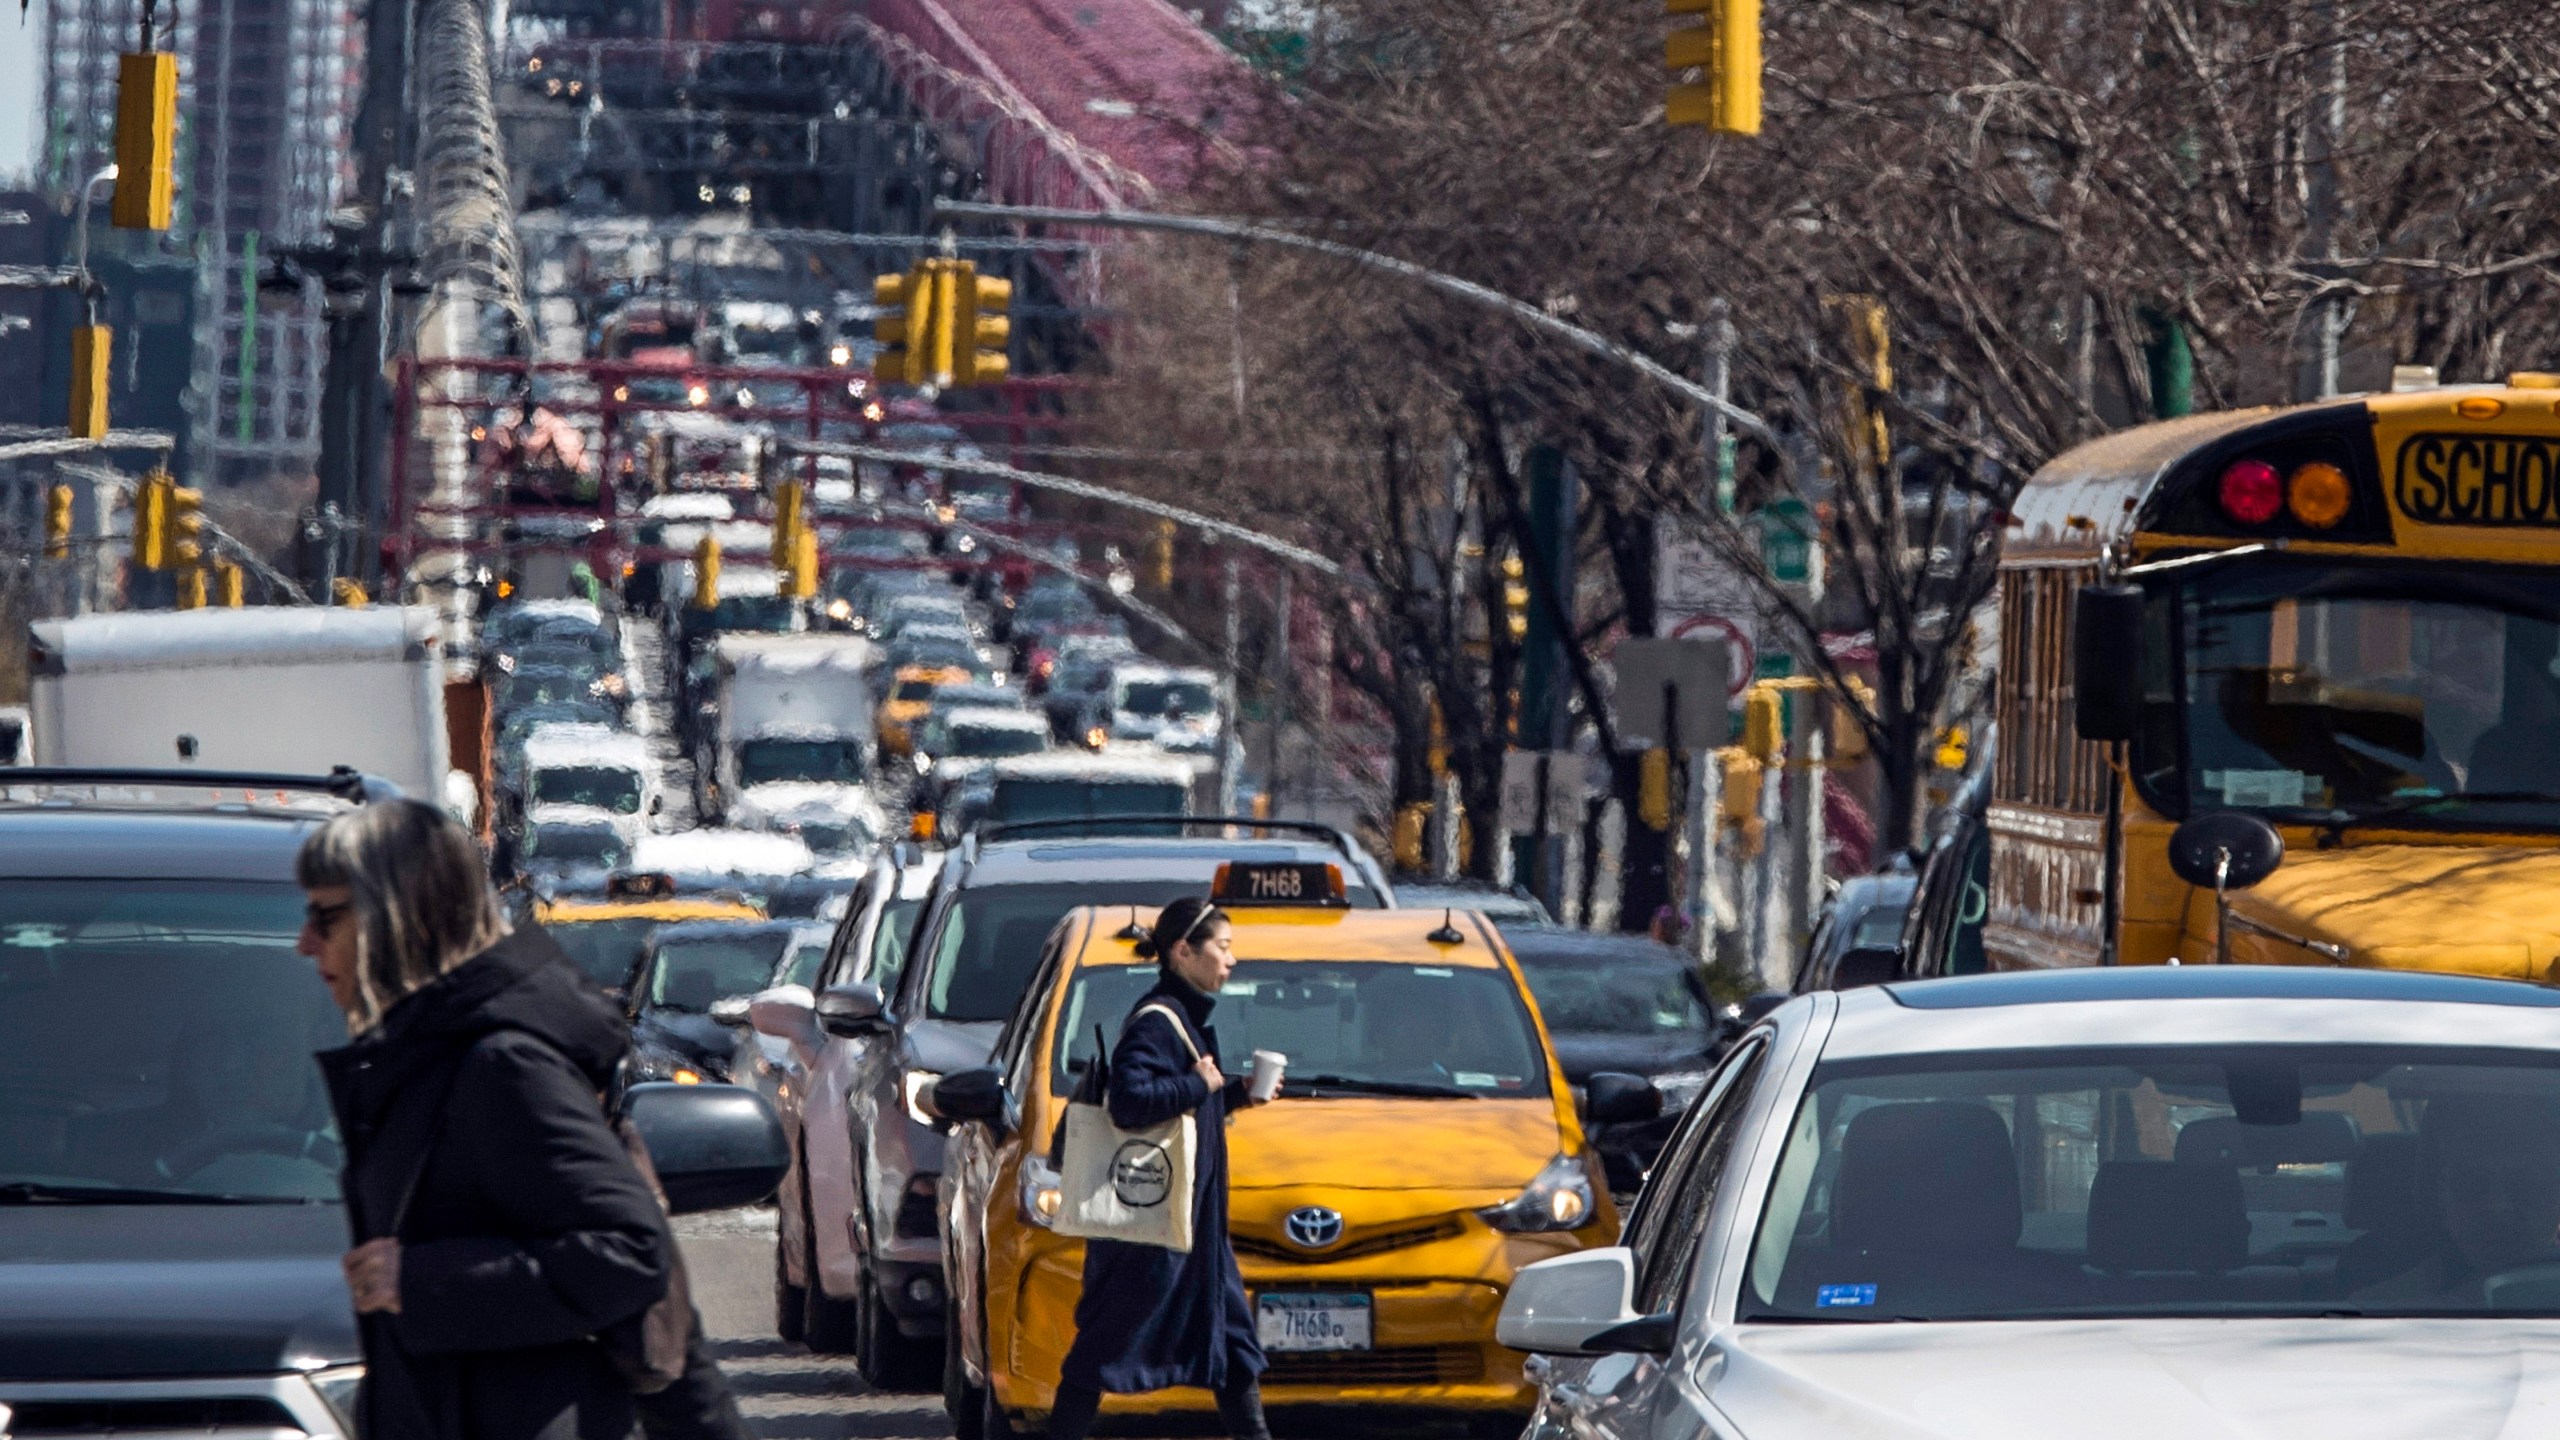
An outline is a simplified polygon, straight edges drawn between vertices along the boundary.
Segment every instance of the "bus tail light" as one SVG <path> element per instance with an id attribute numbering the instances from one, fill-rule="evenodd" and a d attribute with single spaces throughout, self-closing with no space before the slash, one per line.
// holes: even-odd
<path id="1" fill-rule="evenodd" d="M 2249 459 L 2235 462 L 2224 471 L 2219 480 L 2218 497 L 2220 507 L 2233 521 L 2258 526 L 2274 518 L 2285 504 L 2285 485 L 2277 470 L 2265 461 Z"/>
<path id="2" fill-rule="evenodd" d="M 2348 477 L 2339 467 L 2323 462 L 2312 462 L 2294 470 L 2287 487 L 2287 505 L 2296 519 L 2310 528 L 2324 530 L 2333 528 L 2345 518 L 2351 506 L 2352 491 Z"/>

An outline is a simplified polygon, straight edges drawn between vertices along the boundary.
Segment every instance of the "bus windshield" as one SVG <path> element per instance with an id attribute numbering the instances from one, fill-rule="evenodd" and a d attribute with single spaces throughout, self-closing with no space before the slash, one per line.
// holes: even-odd
<path id="1" fill-rule="evenodd" d="M 2384 815 L 2441 823 L 2560 824 L 2560 759 L 2545 739 L 2560 720 L 2560 576 L 2472 568 L 2454 575 L 2378 563 L 2205 566 L 2184 586 L 2154 593 L 2145 653 L 2147 704 L 2138 760 L 2145 785 L 2194 809 L 2237 808 L 2300 813 L 2341 821 Z"/>

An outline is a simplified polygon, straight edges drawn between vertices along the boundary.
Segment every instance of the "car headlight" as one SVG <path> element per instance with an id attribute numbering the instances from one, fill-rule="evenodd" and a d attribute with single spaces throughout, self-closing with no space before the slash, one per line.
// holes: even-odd
<path id="1" fill-rule="evenodd" d="M 1028 1223 L 1044 1228 L 1053 1228 L 1063 1205 L 1063 1181 L 1057 1170 L 1042 1155 L 1025 1155 L 1019 1171 L 1019 1201 L 1022 1218 Z"/>
<path id="2" fill-rule="evenodd" d="M 938 1118 L 923 1107 L 922 1101 L 925 1090 L 941 1078 L 940 1073 L 915 1070 L 904 1073 L 902 1084 L 902 1100 L 907 1113 L 918 1125 L 931 1126 L 937 1123 Z"/>
<path id="3" fill-rule="evenodd" d="M 830 618 L 840 623 L 848 621 L 852 618 L 852 608 L 848 600 L 840 598 L 830 602 L 826 612 Z"/>
<path id="4" fill-rule="evenodd" d="M 341 1433 L 351 1437 L 356 1434 L 356 1400 L 358 1389 L 365 1373 L 365 1366 L 358 1364 L 333 1367 L 311 1372 L 306 1377 L 340 1425 Z"/>
<path id="5" fill-rule="evenodd" d="M 1577 1156 L 1558 1154 L 1509 1202 L 1477 1212 L 1495 1229 L 1516 1234 L 1573 1230 L 1589 1220 L 1596 1206 L 1587 1168 Z"/>

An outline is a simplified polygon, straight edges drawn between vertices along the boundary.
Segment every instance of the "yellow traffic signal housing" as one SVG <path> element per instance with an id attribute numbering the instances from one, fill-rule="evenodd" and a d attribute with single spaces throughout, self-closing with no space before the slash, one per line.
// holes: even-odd
<path id="1" fill-rule="evenodd" d="M 69 556 L 74 522 L 74 492 L 69 484 L 54 484 L 47 491 L 44 553 L 52 559 Z"/>
<path id="2" fill-rule="evenodd" d="M 104 438 L 109 427 L 108 399 L 113 332 L 106 325 L 82 324 L 72 329 L 68 427 L 73 438 L 94 440 Z"/>
<path id="3" fill-rule="evenodd" d="M 1175 522 L 1169 519 L 1160 519 L 1155 522 L 1149 544 L 1149 568 L 1152 587 L 1158 590 L 1169 590 L 1173 582 L 1174 560 L 1174 545 L 1177 528 Z"/>
<path id="4" fill-rule="evenodd" d="M 1697 69 L 1705 72 L 1704 84 L 1673 84 L 1666 97 L 1666 119 L 1669 124 L 1703 126 L 1720 133 L 1758 136 L 1762 127 L 1762 69 L 1760 0 L 1666 0 L 1666 12 L 1675 15 L 1705 15 L 1706 24 L 1672 32 L 1666 39 L 1665 62 L 1674 71 Z"/>
<path id="5" fill-rule="evenodd" d="M 331 589 L 333 603 L 344 608 L 365 608 L 370 602 L 370 597 L 362 582 L 353 578 L 341 576 L 333 581 Z"/>
<path id="6" fill-rule="evenodd" d="M 883 310 L 874 320 L 874 335 L 883 347 L 873 362 L 873 379 L 882 384 L 924 385 L 930 378 L 929 362 L 934 343 L 935 318 L 932 267 L 935 262 L 924 261 L 905 274 L 876 277 L 874 284 L 875 303 Z"/>
<path id="7" fill-rule="evenodd" d="M 175 607 L 181 610 L 205 609 L 208 596 L 205 570 L 199 566 L 189 566 L 178 571 L 175 578 L 176 588 Z"/>
<path id="8" fill-rule="evenodd" d="M 131 556 L 133 565 L 154 572 L 167 569 L 169 494 L 175 483 L 166 472 L 156 470 L 146 475 L 137 485 L 132 498 L 133 511 Z"/>
<path id="9" fill-rule="evenodd" d="M 1828 758 L 1836 764 L 1848 764 L 1864 760 L 1869 750 L 1866 730 L 1859 717 L 1859 711 L 1873 713 L 1875 708 L 1874 692 L 1860 676 L 1847 676 L 1848 697 L 1828 696 Z"/>
<path id="10" fill-rule="evenodd" d="M 1639 756 L 1638 815 L 1643 824 L 1656 832 L 1668 831 L 1674 820 L 1674 792 L 1670 750 L 1650 749 Z"/>
<path id="11" fill-rule="evenodd" d="M 707 610 L 716 608 L 721 564 L 721 548 L 717 537 L 706 535 L 697 542 L 694 552 L 694 586 L 691 601 L 693 608 Z"/>
<path id="12" fill-rule="evenodd" d="M 1524 641 L 1528 631 L 1531 593 L 1526 581 L 1525 562 L 1516 553 L 1504 557 L 1500 563 L 1507 635 L 1514 642 Z"/>
<path id="13" fill-rule="evenodd" d="M 819 569 L 819 554 L 816 534 L 811 529 L 796 530 L 779 566 L 782 592 L 790 598 L 807 599 L 815 597 L 818 591 Z"/>
<path id="14" fill-rule="evenodd" d="M 802 482 L 788 479 L 777 482 L 774 493 L 775 511 L 772 545 L 776 567 L 786 566 L 797 553 L 798 539 L 806 527 L 806 511 L 805 488 Z"/>
<path id="15" fill-rule="evenodd" d="M 1783 758 L 1785 748 L 1783 699 L 1777 687 L 1763 681 L 1754 683 L 1745 693 L 1742 749 L 1762 765 L 1774 765 Z"/>
<path id="16" fill-rule="evenodd" d="M 110 209 L 112 223 L 116 228 L 166 231 L 172 226 L 175 131 L 179 77 L 174 52 L 127 53 L 119 57 L 115 150 L 118 171 Z"/>
<path id="17" fill-rule="evenodd" d="M 245 570 L 239 563 L 218 560 L 211 568 L 213 591 L 213 603 L 226 608 L 242 608 L 245 604 Z"/>
<path id="18" fill-rule="evenodd" d="M 978 276 L 969 262 L 955 262 L 957 307 L 953 314 L 957 364 L 956 383 L 967 385 L 995 384 L 1009 376 L 1008 348 L 1011 330 L 1009 317 L 1004 313 L 1011 303 L 1014 288 L 1009 280 Z"/>
<path id="19" fill-rule="evenodd" d="M 197 568 L 205 555 L 204 537 L 206 526 L 202 513 L 202 491 L 192 488 L 172 486 L 167 487 L 168 566 L 184 571 Z"/>

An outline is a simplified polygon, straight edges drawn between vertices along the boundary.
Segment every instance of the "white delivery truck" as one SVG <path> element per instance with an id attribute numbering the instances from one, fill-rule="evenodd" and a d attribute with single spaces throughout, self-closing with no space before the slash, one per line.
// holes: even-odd
<path id="1" fill-rule="evenodd" d="M 430 607 L 216 608 L 104 614 L 35 623 L 31 628 L 31 707 L 37 765 L 322 774 L 341 764 L 390 780 L 410 796 L 433 803 L 447 799 L 449 770 L 442 646 L 438 616 Z"/>
<path id="2" fill-rule="evenodd" d="M 710 809 L 720 814 L 772 784 L 861 791 L 871 771 L 874 709 L 865 673 L 870 645 L 860 637 L 826 633 L 783 635 L 728 633 L 718 638 L 712 687 L 711 751 L 703 770 L 710 778 Z M 794 793 L 795 806 L 816 798 L 804 792 Z"/>

